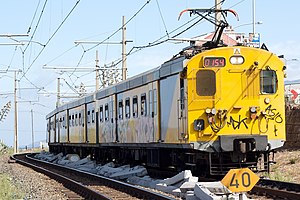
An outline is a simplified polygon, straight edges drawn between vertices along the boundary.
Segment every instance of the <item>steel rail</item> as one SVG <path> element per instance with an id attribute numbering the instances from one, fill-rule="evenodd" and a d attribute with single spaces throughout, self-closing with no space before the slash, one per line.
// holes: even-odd
<path id="1" fill-rule="evenodd" d="M 27 159 L 47 165 L 57 169 L 70 171 L 71 172 L 75 172 L 83 177 L 85 177 L 91 180 L 95 180 L 100 184 L 107 186 L 131 195 L 142 199 L 146 199 L 169 200 L 173 200 L 174 198 L 148 190 L 120 181 L 119 181 L 102 176 L 97 175 L 90 173 L 74 169 L 51 163 L 50 163 L 33 158 L 32 157 L 27 155 Z M 26 161 L 21 161 L 18 159 L 15 160 L 21 164 L 27 165 Z M 99 197 L 99 199 L 105 198 L 107 199 L 111 199 L 107 197 Z M 72 191 L 78 191 L 78 189 L 76 189 Z M 14 157 L 18 156 L 19 155 L 14 155 Z M 38 169 L 40 168 L 39 166 Z M 96 199 L 98 198 L 93 198 Z"/>
<path id="2" fill-rule="evenodd" d="M 50 177 L 51 178 L 56 180 L 64 185 L 64 187 L 68 188 L 70 190 L 75 192 L 86 199 L 93 199 L 106 200 L 110 200 L 110 198 L 95 191 L 90 189 L 87 187 L 67 177 L 51 172 L 51 171 L 38 166 L 30 163 L 18 158 L 19 156 L 23 156 L 25 154 L 21 154 L 17 155 L 13 155 L 12 157 L 16 162 L 33 169 L 38 172 L 42 173 Z"/>
<path id="3" fill-rule="evenodd" d="M 273 180 L 263 179 L 262 179 L 252 188 L 251 193 L 259 195 L 270 196 L 277 198 L 287 199 L 294 200 L 300 200 L 300 184 L 285 182 Z"/>

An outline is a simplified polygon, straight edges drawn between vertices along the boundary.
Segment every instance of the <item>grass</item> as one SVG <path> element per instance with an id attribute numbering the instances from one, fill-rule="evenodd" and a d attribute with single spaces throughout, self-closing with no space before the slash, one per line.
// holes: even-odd
<path id="1" fill-rule="evenodd" d="M 283 175 L 283 174 L 276 171 L 276 172 L 269 175 L 269 178 L 273 180 L 281 181 L 286 182 L 292 182 L 293 179 L 291 179 L 293 178 L 287 175 Z"/>
<path id="2" fill-rule="evenodd" d="M 0 199 L 3 200 L 24 199 L 23 198 L 24 196 L 25 195 L 20 192 L 20 188 L 16 187 L 12 182 L 11 179 L 8 174 L 2 173 L 0 171 Z M 12 148 L 8 148 L 5 144 L 0 143 L 0 157 L 13 154 L 13 150 Z"/>
<path id="3" fill-rule="evenodd" d="M 12 184 L 9 176 L 5 174 L 0 174 L 0 199 L 3 200 L 21 199 L 24 199 L 21 197 L 25 196 L 23 194 L 19 192 L 18 188 L 17 188 Z"/>

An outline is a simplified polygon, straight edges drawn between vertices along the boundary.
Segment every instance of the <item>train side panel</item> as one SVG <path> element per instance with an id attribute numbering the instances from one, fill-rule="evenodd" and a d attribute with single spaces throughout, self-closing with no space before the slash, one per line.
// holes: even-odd
<path id="1" fill-rule="evenodd" d="M 159 140 L 158 123 L 158 97 L 157 82 L 151 82 L 146 85 L 127 91 L 117 94 L 117 113 L 118 121 L 117 125 L 118 129 L 118 137 L 120 143 L 143 143 L 154 142 Z"/>
<path id="2" fill-rule="evenodd" d="M 58 118 L 58 129 L 59 141 L 60 143 L 64 143 L 68 142 L 67 127 L 67 116 L 66 111 L 62 111 L 57 114 Z"/>
<path id="3" fill-rule="evenodd" d="M 99 143 L 107 143 L 116 142 L 116 125 L 115 121 L 116 117 L 115 110 L 115 95 L 112 95 L 105 98 L 97 100 L 97 104 L 99 129 L 98 131 L 99 137 Z"/>
<path id="4" fill-rule="evenodd" d="M 84 143 L 86 142 L 85 129 L 86 124 L 85 123 L 85 105 L 82 105 L 77 107 L 69 109 L 69 139 L 70 143 Z"/>
<path id="5" fill-rule="evenodd" d="M 56 134 L 55 130 L 56 132 L 55 125 L 55 116 L 54 114 L 51 118 L 50 116 L 50 122 L 49 137 L 49 143 L 55 143 L 55 138 Z"/>
<path id="6" fill-rule="evenodd" d="M 160 80 L 160 99 L 159 97 L 160 106 L 161 140 L 167 143 L 175 143 L 179 142 L 183 139 L 183 135 L 180 132 L 178 123 L 180 118 L 179 113 L 180 108 L 181 110 L 180 101 L 180 94 L 181 88 L 180 83 L 181 77 L 180 79 L 180 74 L 174 74 L 176 75 L 169 76 L 164 79 Z"/>
<path id="7" fill-rule="evenodd" d="M 87 113 L 87 142 L 90 143 L 96 143 L 96 115 L 95 102 L 91 102 L 86 105 Z"/>

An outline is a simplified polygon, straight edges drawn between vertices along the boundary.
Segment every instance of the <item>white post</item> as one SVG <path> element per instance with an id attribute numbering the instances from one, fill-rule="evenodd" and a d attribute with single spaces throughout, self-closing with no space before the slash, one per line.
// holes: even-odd
<path id="1" fill-rule="evenodd" d="M 215 32 L 217 30 L 218 26 L 216 25 L 219 25 L 219 21 L 221 20 L 221 12 L 215 12 L 215 21 L 216 19 L 215 24 L 216 22 L 215 28 Z M 221 0 L 215 0 L 215 9 L 219 10 L 220 8 L 221 10 Z"/>
<path id="2" fill-rule="evenodd" d="M 18 153 L 18 116 L 17 99 L 17 84 L 16 73 L 18 72 L 14 71 L 14 99 L 15 115 L 15 123 L 14 127 L 15 125 L 14 141 L 14 154 Z"/>
<path id="3" fill-rule="evenodd" d="M 253 17 L 252 15 L 253 19 L 253 22 L 252 20 L 253 26 L 253 33 L 255 36 L 255 22 L 256 24 L 255 19 L 255 0 L 252 0 L 252 13 Z"/>
<path id="4" fill-rule="evenodd" d="M 32 133 L 32 152 L 34 149 L 34 128 L 33 125 L 34 127 L 33 118 L 33 109 L 31 109 L 31 119 Z"/>

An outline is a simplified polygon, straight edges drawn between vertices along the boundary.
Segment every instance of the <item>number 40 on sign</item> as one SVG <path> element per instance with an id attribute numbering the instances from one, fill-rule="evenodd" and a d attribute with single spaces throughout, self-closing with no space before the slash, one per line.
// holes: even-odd
<path id="1" fill-rule="evenodd" d="M 225 176 L 221 181 L 223 185 L 227 187 L 230 191 L 235 192 L 246 192 L 251 190 L 259 180 L 259 177 L 248 168 L 243 168 L 241 169 L 231 169 Z"/>

